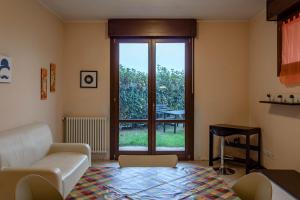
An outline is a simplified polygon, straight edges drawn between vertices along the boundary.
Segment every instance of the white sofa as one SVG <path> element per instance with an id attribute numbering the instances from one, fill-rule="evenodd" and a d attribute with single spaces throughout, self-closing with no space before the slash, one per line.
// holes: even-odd
<path id="1" fill-rule="evenodd" d="M 0 132 L 0 199 L 13 200 L 15 193 L 15 188 L 18 181 L 23 177 L 30 174 L 36 174 L 45 178 L 55 186 L 65 198 L 73 188 L 80 178 L 91 165 L 91 151 L 89 145 L 83 144 L 53 143 L 52 140 L 52 135 L 48 125 L 41 123 L 35 123 L 29 125 L 2 132 Z"/>

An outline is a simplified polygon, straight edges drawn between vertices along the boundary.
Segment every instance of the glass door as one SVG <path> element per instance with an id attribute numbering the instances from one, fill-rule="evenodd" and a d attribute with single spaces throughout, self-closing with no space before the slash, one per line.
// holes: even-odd
<path id="1" fill-rule="evenodd" d="M 155 123 L 156 125 L 155 134 L 156 141 L 155 152 L 185 152 L 185 79 L 185 59 L 186 57 L 185 52 L 186 46 L 185 42 L 165 40 L 155 40 L 155 78 L 156 90 L 155 94 L 156 102 L 156 108 Z"/>
<path id="2" fill-rule="evenodd" d="M 193 159 L 193 104 L 192 81 L 192 39 L 116 39 L 112 41 L 111 58 L 111 139 L 111 159 L 117 159 L 118 155 L 123 154 L 178 154 L 180 159 L 188 160 Z"/>
<path id="3" fill-rule="evenodd" d="M 150 46 L 148 40 L 127 40 L 123 41 L 120 41 L 119 46 L 119 86 L 119 143 L 119 152 L 148 152 L 149 148 L 149 114 L 148 110 L 149 104 L 148 100 L 149 76 L 149 55 L 150 53 L 149 48 Z"/>

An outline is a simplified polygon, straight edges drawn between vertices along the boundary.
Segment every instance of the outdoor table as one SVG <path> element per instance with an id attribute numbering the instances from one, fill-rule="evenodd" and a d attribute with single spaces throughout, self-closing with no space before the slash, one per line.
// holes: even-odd
<path id="1" fill-rule="evenodd" d="M 171 120 L 176 120 L 184 118 L 184 117 L 181 116 L 185 115 L 185 110 L 171 110 L 169 111 L 163 111 L 163 116 L 164 120 L 167 119 L 166 115 L 174 115 L 175 117 L 175 118 Z M 176 129 L 177 123 L 175 123 L 174 126 L 174 133 L 176 133 Z M 167 123 L 163 123 L 163 129 L 165 133 L 165 124 Z"/>

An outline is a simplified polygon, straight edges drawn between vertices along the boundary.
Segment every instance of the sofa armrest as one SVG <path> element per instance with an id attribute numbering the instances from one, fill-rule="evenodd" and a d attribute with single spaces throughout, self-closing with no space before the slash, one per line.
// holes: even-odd
<path id="1" fill-rule="evenodd" d="M 35 174 L 35 175 L 39 175 L 48 180 L 62 195 L 63 193 L 62 176 L 60 169 L 56 168 L 50 169 L 26 168 L 5 168 L 0 171 L 0 199 L 5 199 L 7 200 L 14 199 L 16 187 L 20 179 L 28 175 Z"/>
<path id="2" fill-rule="evenodd" d="M 87 144 L 69 143 L 55 143 L 51 145 L 49 152 L 49 154 L 53 153 L 62 152 L 72 152 L 81 153 L 87 155 L 89 162 L 89 166 L 91 166 L 91 149 L 89 145 Z"/>

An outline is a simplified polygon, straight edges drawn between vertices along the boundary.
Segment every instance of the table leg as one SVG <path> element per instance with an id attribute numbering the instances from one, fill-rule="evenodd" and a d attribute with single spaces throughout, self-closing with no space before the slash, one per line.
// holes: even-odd
<path id="1" fill-rule="evenodd" d="M 213 132 L 212 134 L 210 129 L 209 134 L 209 166 L 213 166 L 213 147 L 214 143 L 213 139 L 214 141 L 213 136 L 214 138 Z"/>
<path id="2" fill-rule="evenodd" d="M 174 123 L 174 134 L 176 134 L 176 127 L 177 129 L 176 123 Z"/>
<path id="3" fill-rule="evenodd" d="M 246 138 L 246 174 L 248 174 L 250 170 L 249 168 L 250 162 L 250 135 L 247 135 Z"/>
<path id="4" fill-rule="evenodd" d="M 174 123 L 174 134 L 176 134 L 176 131 L 177 125 L 178 124 Z M 177 119 L 176 115 L 174 115 L 175 117 L 175 121 Z"/>
<path id="5" fill-rule="evenodd" d="M 163 131 L 165 134 L 166 129 L 165 131 L 165 123 L 163 123 Z M 164 112 L 163 117 L 165 120 L 166 118 L 166 116 Z"/>

